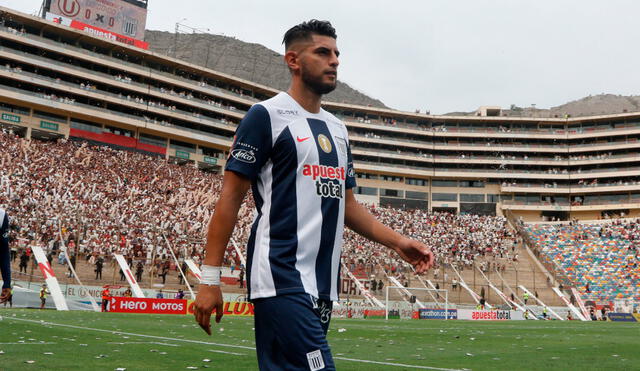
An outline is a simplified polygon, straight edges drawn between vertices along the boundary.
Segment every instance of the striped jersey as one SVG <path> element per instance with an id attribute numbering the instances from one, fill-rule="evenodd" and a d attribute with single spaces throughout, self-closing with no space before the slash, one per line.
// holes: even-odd
<path id="1" fill-rule="evenodd" d="M 250 180 L 257 210 L 247 247 L 247 282 L 251 299 L 298 293 L 307 293 L 317 298 L 328 300 L 338 300 L 338 282 L 344 223 L 345 191 L 356 184 L 346 127 L 339 119 L 322 109 L 316 114 L 308 112 L 286 93 L 280 93 L 274 97 L 252 106 L 237 128 L 226 169 L 240 174 Z"/>

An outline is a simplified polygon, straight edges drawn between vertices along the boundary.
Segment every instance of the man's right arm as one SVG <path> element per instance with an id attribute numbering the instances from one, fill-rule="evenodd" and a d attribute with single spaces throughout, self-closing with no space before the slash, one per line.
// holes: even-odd
<path id="1" fill-rule="evenodd" d="M 207 233 L 207 241 L 205 247 L 206 253 L 203 264 L 213 266 L 221 266 L 226 248 L 236 223 L 239 209 L 251 183 L 248 179 L 231 171 L 225 171 L 222 190 L 213 215 L 209 223 Z M 196 299 L 194 309 L 195 318 L 204 331 L 211 335 L 210 320 L 212 310 L 216 307 L 216 322 L 220 322 L 223 312 L 223 305 L 222 292 L 219 286 L 200 285 Z"/>
<path id="2" fill-rule="evenodd" d="M 252 181 L 256 180 L 263 166 L 269 158 L 272 147 L 272 136 L 270 116 L 266 108 L 260 104 L 255 104 L 249 110 L 238 126 L 226 165 L 222 190 L 207 231 L 206 255 L 203 263 L 208 266 L 219 267 L 222 263 L 224 253 L 237 220 L 238 211 Z M 194 312 L 197 321 L 204 331 L 211 335 L 210 322 L 211 311 L 216 307 L 216 323 L 222 318 L 222 294 L 219 286 L 200 285 Z"/>

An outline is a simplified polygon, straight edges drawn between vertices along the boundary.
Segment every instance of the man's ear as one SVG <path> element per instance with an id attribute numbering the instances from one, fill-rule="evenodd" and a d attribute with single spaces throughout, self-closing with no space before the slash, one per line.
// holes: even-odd
<path id="1" fill-rule="evenodd" d="M 290 50 L 286 52 L 284 56 L 284 60 L 287 66 L 292 73 L 294 73 L 299 70 L 299 63 L 298 59 L 299 55 L 297 51 L 293 50 Z"/>

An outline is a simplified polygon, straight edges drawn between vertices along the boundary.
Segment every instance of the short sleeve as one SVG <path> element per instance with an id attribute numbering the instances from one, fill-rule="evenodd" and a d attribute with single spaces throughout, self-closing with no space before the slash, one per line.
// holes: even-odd
<path id="1" fill-rule="evenodd" d="M 252 106 L 240 123 L 236 131 L 228 160 L 225 169 L 238 173 L 250 180 L 254 182 L 270 155 L 272 144 L 272 139 L 271 122 L 269 114 L 266 108 L 259 104 Z"/>
<path id="2" fill-rule="evenodd" d="M 346 189 L 350 189 L 356 187 L 356 180 L 355 171 L 353 163 L 353 160 L 351 152 L 350 145 L 348 145 L 347 148 L 347 176 L 345 182 L 345 187 Z"/>

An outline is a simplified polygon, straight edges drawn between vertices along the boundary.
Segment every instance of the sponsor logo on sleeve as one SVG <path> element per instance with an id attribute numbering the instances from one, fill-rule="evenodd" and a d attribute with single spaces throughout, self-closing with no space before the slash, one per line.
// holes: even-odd
<path id="1" fill-rule="evenodd" d="M 255 163 L 256 161 L 255 153 L 251 150 L 239 149 L 234 149 L 231 153 L 232 157 L 239 161 L 247 163 Z"/>

